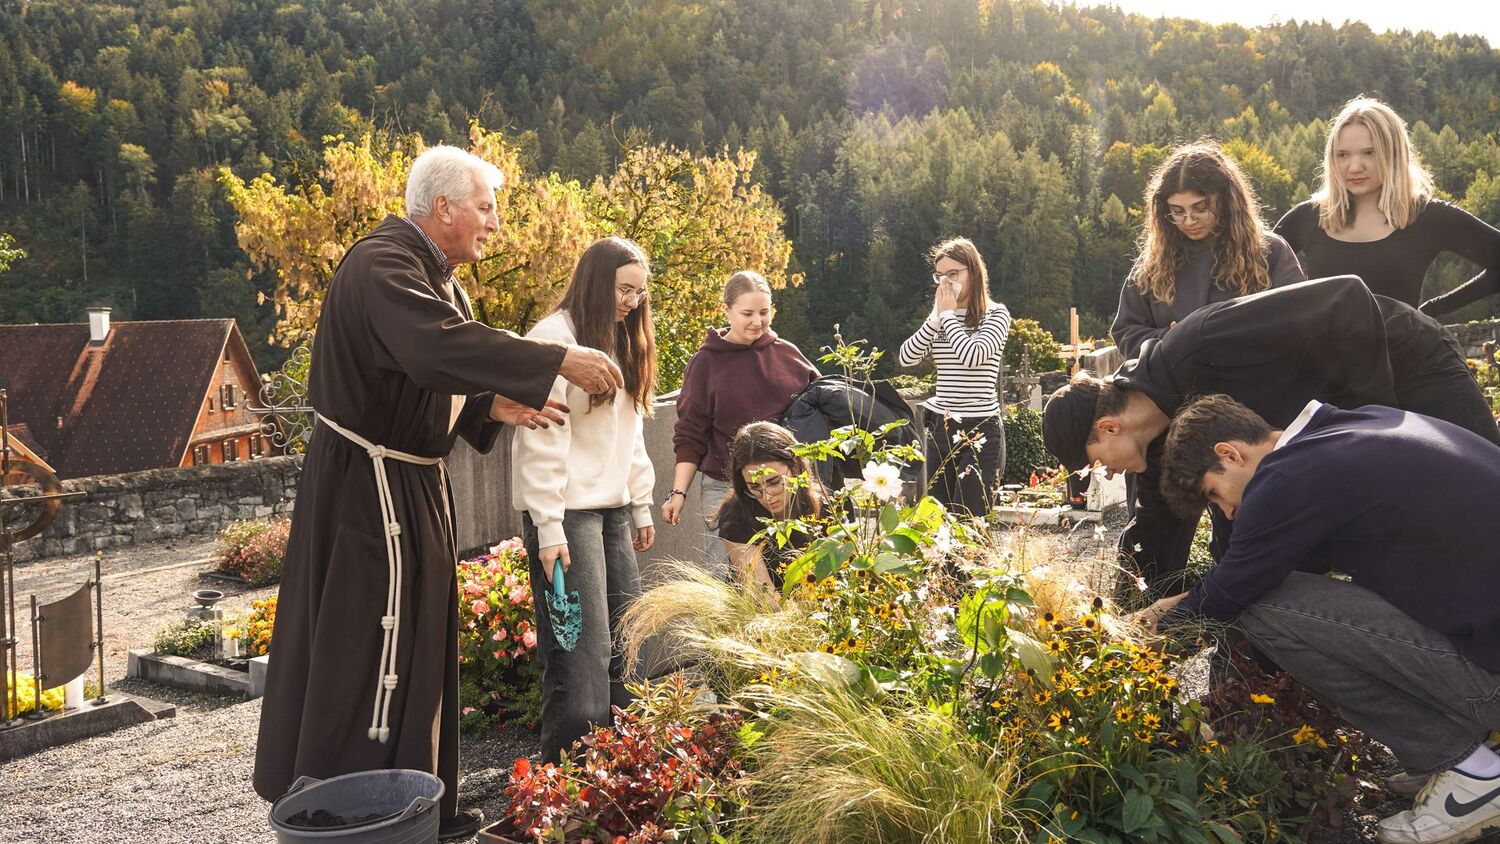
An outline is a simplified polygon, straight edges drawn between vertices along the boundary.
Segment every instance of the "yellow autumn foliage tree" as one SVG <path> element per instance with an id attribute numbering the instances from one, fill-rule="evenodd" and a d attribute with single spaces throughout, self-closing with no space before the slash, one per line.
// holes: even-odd
<path id="1" fill-rule="evenodd" d="M 459 277 L 474 301 L 476 317 L 490 325 L 523 332 L 548 312 L 560 297 L 579 255 L 594 239 L 613 234 L 637 240 L 653 258 L 651 292 L 658 339 L 662 392 L 679 387 L 685 363 L 701 342 L 705 329 L 719 321 L 721 284 L 735 269 L 759 269 L 776 288 L 801 280 L 786 273 L 792 247 L 781 232 L 782 212 L 753 180 L 755 157 L 750 151 L 698 157 L 660 144 L 628 148 L 617 171 L 587 187 L 552 174 L 530 174 L 522 166 L 519 151 L 499 134 L 471 126 L 469 150 L 500 168 L 507 180 L 498 195 L 501 228 L 488 242 L 483 260 L 461 269 Z M 318 174 L 302 183 L 283 187 L 269 173 L 246 182 L 225 168 L 219 175 L 237 215 L 236 236 L 256 268 L 276 272 L 277 342 L 286 343 L 314 328 L 324 293 L 345 250 L 389 214 L 403 214 L 405 180 L 412 159 L 424 149 L 419 139 L 392 142 L 382 150 L 369 136 L 356 141 L 330 138 Z"/>

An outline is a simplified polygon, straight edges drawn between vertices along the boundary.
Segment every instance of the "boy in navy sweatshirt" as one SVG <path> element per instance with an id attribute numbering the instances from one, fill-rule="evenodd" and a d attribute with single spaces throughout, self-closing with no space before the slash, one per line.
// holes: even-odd
<path id="1" fill-rule="evenodd" d="M 1313 401 L 1282 431 L 1226 395 L 1199 398 L 1178 413 L 1166 437 L 1162 489 L 1178 512 L 1194 512 L 1213 502 L 1236 526 L 1220 563 L 1188 592 L 1158 602 L 1140 614 L 1142 621 L 1175 624 L 1196 616 L 1234 622 L 1254 644 L 1353 725 L 1389 747 L 1410 771 L 1432 775 L 1412 808 L 1380 821 L 1378 840 L 1387 844 L 1427 844 L 1471 841 L 1500 826 L 1500 758 L 1482 739 L 1500 727 L 1500 525 L 1491 508 L 1500 497 L 1500 454 L 1477 434 L 1440 420 L 1376 405 L 1346 411 Z"/>

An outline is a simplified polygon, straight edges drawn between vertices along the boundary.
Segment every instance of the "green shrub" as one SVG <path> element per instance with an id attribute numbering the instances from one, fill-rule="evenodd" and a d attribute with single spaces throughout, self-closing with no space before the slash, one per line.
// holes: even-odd
<path id="1" fill-rule="evenodd" d="M 1030 350 L 1031 365 L 1033 372 L 1044 372 L 1060 370 L 1065 368 L 1061 357 L 1061 345 L 1051 334 L 1036 321 L 1028 318 L 1019 318 L 1012 322 L 1005 348 L 1004 355 L 1007 372 L 1014 374 L 1019 372 L 1021 367 L 1023 347 Z"/>
<path id="2" fill-rule="evenodd" d="M 1006 442 L 1006 463 L 1002 478 L 1002 484 L 1024 484 L 1028 482 L 1032 473 L 1042 474 L 1045 470 L 1057 467 L 1060 461 L 1046 450 L 1043 444 L 1041 429 L 1042 415 L 1037 411 L 1018 405 L 1007 409 L 1003 420 Z"/>
<path id="3" fill-rule="evenodd" d="M 205 658 L 211 655 L 216 627 L 212 623 L 196 618 L 187 618 L 161 629 L 156 635 L 153 646 L 154 651 L 158 654 L 194 658 Z"/>

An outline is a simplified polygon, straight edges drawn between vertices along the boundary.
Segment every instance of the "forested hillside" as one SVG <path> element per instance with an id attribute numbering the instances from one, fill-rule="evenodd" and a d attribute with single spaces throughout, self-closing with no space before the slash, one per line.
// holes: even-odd
<path id="1" fill-rule="evenodd" d="M 1208 133 L 1223 139 L 1252 175 L 1272 220 L 1315 185 L 1326 119 L 1350 96 L 1379 94 L 1407 117 L 1444 193 L 1488 221 L 1500 219 L 1500 54 L 1478 37 L 1373 34 L 1365 27 L 1291 22 L 1259 29 L 1140 18 L 1109 9 L 1058 8 L 1032 0 L 361 0 L 149 0 L 137 3 L 32 0 L 0 9 L 0 229 L 28 254 L 0 278 L 0 322 L 79 321 L 87 304 L 111 304 L 125 319 L 236 316 L 264 366 L 277 357 L 265 344 L 276 317 L 257 297 L 275 286 L 240 250 L 218 166 L 249 180 L 265 172 L 290 185 L 316 178 L 327 138 L 418 134 L 428 142 L 466 142 L 470 121 L 504 134 L 531 170 L 589 182 L 618 168 L 626 143 L 651 138 L 699 155 L 753 148 L 759 181 L 781 206 L 802 286 L 783 295 L 784 326 L 806 349 L 826 341 L 834 325 L 889 349 L 924 315 L 930 291 L 921 252 L 942 234 L 968 234 L 989 257 L 996 298 L 1056 331 L 1076 304 L 1090 333 L 1104 333 L 1131 255 L 1145 176 L 1173 141 Z M 1457 284 L 1468 268 L 1452 262 L 1435 269 L 1428 293 Z M 1496 307 L 1491 300 L 1461 315 L 1473 317 Z"/>

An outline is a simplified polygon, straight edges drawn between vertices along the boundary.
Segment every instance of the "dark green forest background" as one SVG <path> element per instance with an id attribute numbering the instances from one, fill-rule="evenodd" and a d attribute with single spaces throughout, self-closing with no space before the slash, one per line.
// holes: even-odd
<path id="1" fill-rule="evenodd" d="M 1061 332 L 1069 305 L 1080 307 L 1086 334 L 1105 334 L 1133 250 L 1144 178 L 1173 142 L 1206 134 L 1220 137 L 1253 176 L 1271 222 L 1315 186 L 1327 118 L 1353 94 L 1381 95 L 1407 118 L 1444 194 L 1490 222 L 1500 219 L 1500 54 L 1477 36 L 1374 34 L 1362 24 L 1294 23 L 1254 29 L 1011 0 L 382 0 L 150 0 L 138 3 L 7 1 L 0 12 L 0 228 L 29 254 L 0 277 L 0 322 L 82 321 L 86 305 L 107 304 L 128 320 L 233 315 L 265 368 L 283 354 L 264 343 L 275 316 L 258 300 L 272 280 L 253 274 L 233 235 L 234 216 L 212 174 L 219 164 L 296 183 L 316 172 L 324 137 L 418 132 L 429 142 L 465 142 L 469 120 L 507 131 L 537 167 L 585 180 L 614 168 L 624 138 L 646 135 L 699 153 L 746 146 L 760 152 L 760 178 L 784 209 L 802 287 L 782 294 L 780 328 L 809 351 L 828 341 L 834 327 L 892 349 L 926 313 L 931 293 L 922 253 L 941 235 L 970 235 L 989 259 L 995 298 Z M 1449 288 L 1474 271 L 1453 258 L 1433 270 L 1427 293 Z M 1471 319 L 1494 312 L 1493 299 L 1457 315 Z"/>

